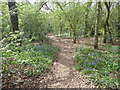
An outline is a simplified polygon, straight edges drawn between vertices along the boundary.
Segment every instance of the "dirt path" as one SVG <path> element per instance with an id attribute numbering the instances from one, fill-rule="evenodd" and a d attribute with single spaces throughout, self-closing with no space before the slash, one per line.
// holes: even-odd
<path id="1" fill-rule="evenodd" d="M 73 60 L 72 54 L 78 45 L 82 45 L 83 41 L 81 38 L 79 44 L 73 44 L 72 39 L 66 39 L 58 37 L 56 37 L 52 35 L 49 35 L 46 37 L 50 38 L 50 42 L 54 45 L 58 46 L 60 49 L 60 50 L 56 59 L 53 64 L 52 68 L 48 73 L 44 73 L 39 76 L 29 76 L 31 77 L 24 75 L 26 76 L 19 74 L 21 73 L 17 73 L 17 76 L 12 77 L 8 79 L 4 79 L 4 80 L 8 80 L 4 82 L 9 82 L 9 85 L 3 86 L 3 87 L 20 88 L 95 88 L 93 84 L 92 83 L 88 84 L 90 85 L 86 84 L 89 80 L 84 76 L 86 75 L 82 75 L 81 72 L 76 71 L 75 68 Z"/>
<path id="2" fill-rule="evenodd" d="M 51 39 L 52 39 L 52 44 L 57 46 L 60 47 L 60 52 L 59 50 L 58 56 L 53 64 L 53 66 L 51 70 L 47 76 L 45 77 L 44 78 L 41 82 L 44 82 L 44 85 L 42 86 L 49 88 L 93 88 L 95 87 L 91 84 L 87 85 L 85 84 L 88 80 L 84 77 L 86 76 L 83 76 L 79 73 L 81 72 L 76 71 L 74 66 L 73 61 L 72 53 L 75 49 L 77 46 L 77 44 L 73 44 L 71 39 L 63 39 L 50 35 L 47 36 Z"/>

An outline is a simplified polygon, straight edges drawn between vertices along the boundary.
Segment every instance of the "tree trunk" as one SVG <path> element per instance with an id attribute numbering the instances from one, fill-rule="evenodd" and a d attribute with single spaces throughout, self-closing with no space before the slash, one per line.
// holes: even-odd
<path id="1" fill-rule="evenodd" d="M 106 38 L 107 34 L 106 24 L 104 24 L 104 36 L 103 43 L 106 43 L 107 39 L 107 36 Z"/>
<path id="2" fill-rule="evenodd" d="M 64 12 L 64 14 L 70 24 L 70 26 L 73 32 L 73 41 L 75 44 L 77 40 L 75 39 L 77 39 L 76 34 L 76 30 L 74 29 L 74 25 L 70 23 L 73 22 L 68 18 L 66 14 Z M 60 8 L 63 12 L 65 11 L 64 10 L 61 5 L 57 2 L 56 3 Z"/>
<path id="3" fill-rule="evenodd" d="M 96 17 L 95 30 L 95 34 L 94 45 L 94 49 L 98 49 L 98 28 L 99 24 L 100 12 L 101 3 L 100 0 L 98 1 L 100 2 L 97 2 Z"/>
<path id="4" fill-rule="evenodd" d="M 84 37 L 87 37 L 87 33 L 88 25 L 88 21 L 89 9 L 87 8 L 90 8 L 92 4 L 92 2 L 87 2 L 87 5 L 85 15 L 84 28 Z"/>
<path id="5" fill-rule="evenodd" d="M 60 34 L 62 34 L 62 29 L 63 31 L 62 25 L 60 25 Z"/>
<path id="6" fill-rule="evenodd" d="M 88 10 L 85 15 L 85 19 L 84 28 L 84 37 L 86 37 L 87 31 L 87 22 L 88 14 Z"/>
<path id="7" fill-rule="evenodd" d="M 107 40 L 106 35 L 107 37 L 107 32 L 108 30 L 110 40 L 109 40 L 111 44 L 112 42 L 112 34 L 109 28 L 109 23 L 110 11 L 110 2 L 104 2 L 107 10 L 106 15 L 106 19 L 104 25 L 104 41 L 102 42 L 106 43 Z"/>
<path id="8" fill-rule="evenodd" d="M 77 42 L 76 31 L 77 30 L 73 29 L 73 43 L 76 43 Z"/>
<path id="9" fill-rule="evenodd" d="M 16 4 L 16 2 L 12 1 L 14 2 L 8 2 L 9 11 L 11 11 L 10 14 L 10 16 L 12 27 L 13 32 L 19 30 L 18 25 L 18 16 L 17 12 L 18 12 Z"/>
<path id="10" fill-rule="evenodd" d="M 109 28 L 109 24 L 107 28 L 109 29 L 107 29 L 109 34 L 109 39 L 110 37 L 109 42 L 110 43 L 112 43 L 113 39 L 112 41 L 112 33 Z"/>

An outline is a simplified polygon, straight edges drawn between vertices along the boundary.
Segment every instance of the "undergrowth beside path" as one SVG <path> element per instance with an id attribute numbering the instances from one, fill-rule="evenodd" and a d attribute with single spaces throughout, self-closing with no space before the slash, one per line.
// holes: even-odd
<path id="1" fill-rule="evenodd" d="M 53 35 L 49 34 L 51 35 L 47 35 L 47 37 L 50 41 L 49 42 L 53 45 L 43 44 L 31 44 L 20 46 L 13 48 L 10 51 L 10 48 L 5 50 L 1 49 L 1 50 L 3 54 L 1 57 L 3 61 L 3 65 L 2 63 L 3 68 L 2 73 L 3 71 L 3 87 L 5 87 L 10 88 L 8 87 L 17 88 L 99 88 L 97 87 L 104 88 L 114 88 L 118 87 L 119 84 L 118 79 L 118 68 L 119 70 L 118 63 L 118 54 L 116 53 L 112 53 L 108 51 L 94 50 L 90 45 L 86 45 L 86 42 L 92 42 L 91 39 L 87 41 L 87 39 L 79 39 L 81 40 L 77 42 L 79 43 L 73 44 L 72 38 L 65 38 L 57 37 Z"/>
<path id="2" fill-rule="evenodd" d="M 102 88 L 104 87 L 105 88 L 118 88 L 119 84 L 119 60 L 118 53 L 112 53 L 108 51 L 96 50 L 93 49 L 93 48 L 86 46 L 87 47 L 81 46 L 77 48 L 75 53 L 74 54 L 74 60 L 76 64 L 76 69 L 80 71 L 82 70 L 83 74 L 88 74 L 92 75 L 88 78 L 90 78 L 93 83 L 94 81 L 94 85 Z"/>
<path id="3" fill-rule="evenodd" d="M 50 69 L 54 59 L 55 59 L 57 54 L 56 55 L 58 48 L 56 47 L 51 45 L 43 44 L 27 44 L 29 45 L 22 46 L 18 48 L 17 49 L 16 51 L 8 50 L 7 51 L 1 50 L 2 52 L 2 65 L 3 81 L 3 87 L 13 87 L 19 84 L 20 83 L 24 84 L 25 83 L 24 81 L 24 77 L 30 77 L 36 75 L 34 76 L 42 75 L 40 74 L 44 73 Z"/>

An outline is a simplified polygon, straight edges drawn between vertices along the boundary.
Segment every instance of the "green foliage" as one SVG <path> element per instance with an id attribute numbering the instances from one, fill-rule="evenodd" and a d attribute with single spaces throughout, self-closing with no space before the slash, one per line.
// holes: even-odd
<path id="1" fill-rule="evenodd" d="M 66 4 L 66 6 L 62 3 L 59 2 L 59 3 L 64 10 L 65 11 L 59 10 L 59 9 L 55 11 L 55 12 L 52 16 L 54 17 L 52 21 L 53 31 L 57 33 L 55 34 L 59 34 L 70 33 L 70 36 L 73 36 L 74 32 L 76 32 L 75 35 L 76 33 L 76 37 L 78 32 L 79 34 L 78 36 L 82 34 L 83 33 L 79 33 L 84 28 L 80 26 L 84 25 L 83 24 L 83 15 L 84 17 L 83 13 L 84 7 L 79 6 L 82 4 L 78 3 L 70 2 Z M 59 8 L 60 8 L 58 5 L 56 6 Z"/>
<path id="2" fill-rule="evenodd" d="M 17 2 L 17 6 L 19 19 L 19 25 L 20 31 L 22 31 L 25 33 L 26 37 L 32 38 L 34 37 L 37 39 L 42 37 L 40 36 L 44 37 L 44 35 L 52 31 L 54 32 L 52 33 L 59 34 L 70 33 L 71 38 L 72 37 L 74 32 L 76 32 L 76 36 L 82 36 L 84 31 L 85 19 L 86 18 L 85 16 L 86 12 L 88 12 L 87 25 L 87 36 L 94 36 L 95 15 L 95 8 L 96 4 L 92 4 L 91 2 L 79 3 L 81 2 L 65 2 L 59 3 L 64 10 L 63 12 L 58 5 L 54 3 L 52 3 L 55 8 L 56 9 L 51 8 L 54 13 L 49 13 L 45 11 L 47 10 L 39 10 L 39 9 L 42 4 L 42 2 L 35 3 L 33 4 L 25 2 Z M 10 11 L 9 10 L 6 2 L 1 2 L 1 6 L 0 10 L 2 11 L 2 15 L 1 13 L 0 18 L 2 21 L 2 38 L 7 37 L 8 33 L 12 31 L 11 28 L 10 16 L 9 15 Z M 113 41 L 117 39 L 119 37 L 118 32 L 118 12 L 118 7 L 117 3 L 111 3 L 111 12 L 109 22 L 109 27 L 112 34 Z M 103 4 L 102 3 L 102 7 L 100 20 L 99 29 L 100 27 L 99 34 L 102 35 L 103 35 L 103 31 L 104 29 L 103 25 L 106 17 L 105 14 L 105 12 Z M 108 37 L 107 38 L 111 37 L 107 34 Z M 72 29 L 71 27 L 72 24 Z"/>
<path id="3" fill-rule="evenodd" d="M 106 49 L 111 52 L 118 53 L 119 55 L 119 44 L 117 45 L 118 44 L 113 45 L 115 44 L 111 45 L 103 45 L 102 48 Z"/>
<path id="4" fill-rule="evenodd" d="M 91 78 L 95 84 L 100 87 L 105 86 L 106 88 L 110 88 L 111 86 L 111 88 L 118 87 L 119 84 L 117 76 L 118 75 L 119 63 L 118 63 L 119 61 L 118 54 L 114 53 L 111 53 L 107 51 L 95 50 L 93 48 L 89 47 L 79 47 L 76 50 L 75 54 L 74 52 L 74 58 L 77 66 L 76 67 L 77 70 L 82 70 L 84 74 L 90 74 L 91 76 Z"/>
<path id="5" fill-rule="evenodd" d="M 10 21 L 9 13 L 8 9 L 7 4 L 6 2 L 0 2 L 1 6 L 0 4 L 0 11 L 2 11 L 0 17 L 2 30 L 0 30 L 2 34 L 2 38 L 7 37 L 7 36 L 10 31 L 11 26 Z"/>
<path id="6" fill-rule="evenodd" d="M 19 52 L 17 51 L 13 51 L 11 50 L 10 52 L 10 50 L 6 52 L 4 52 L 2 57 L 4 57 L 2 66 L 3 66 L 3 71 L 4 75 L 6 72 L 7 74 L 10 73 L 17 73 L 22 71 L 24 74 L 31 75 L 39 75 L 49 69 L 50 69 L 50 67 L 52 63 L 53 60 L 55 59 L 58 48 L 54 46 L 50 45 L 43 44 L 41 45 L 38 44 L 38 45 L 29 44 L 29 45 L 19 47 Z"/>
<path id="7" fill-rule="evenodd" d="M 8 37 L 4 38 L 0 41 L 1 45 L 0 45 L 3 53 L 4 52 L 8 52 L 9 53 L 11 51 L 17 51 L 18 50 L 20 46 L 27 44 L 29 42 L 28 39 L 23 37 L 24 33 L 25 32 L 14 31 L 16 32 L 10 32 L 8 35 Z"/>
<path id="8" fill-rule="evenodd" d="M 40 11 L 42 10 L 38 11 L 38 10 L 40 6 L 38 7 L 39 4 L 33 4 L 21 2 L 17 2 L 17 6 L 19 19 L 19 25 L 20 31 L 23 31 L 25 33 L 26 37 L 32 38 L 33 37 L 39 37 L 39 39 L 42 35 L 42 37 L 49 32 L 50 32 L 51 28 L 52 30 L 51 26 L 50 21 L 48 17 L 50 15 L 47 15 L 45 11 Z M 1 29 L 2 36 L 3 38 L 8 36 L 9 32 L 12 32 L 10 19 L 10 15 L 9 15 L 11 11 L 10 12 L 8 6 L 6 2 L 2 2 L 1 4 L 1 8 L 0 9 L 2 12 L 1 16 L 0 14 L 0 18 L 2 21 L 2 31 Z"/>
<path id="9" fill-rule="evenodd" d="M 56 10 L 54 14 L 51 15 L 52 19 L 53 17 L 52 21 L 52 25 L 53 33 L 58 34 L 64 33 L 66 31 L 65 27 L 69 26 L 68 25 L 67 21 L 65 21 L 65 17 L 63 12 L 59 10 Z"/>
<path id="10" fill-rule="evenodd" d="M 39 8 L 38 7 L 35 3 L 35 5 L 33 4 L 26 4 L 26 2 L 24 6 L 22 3 L 19 3 L 18 8 L 19 6 L 19 12 L 22 12 L 19 17 L 21 18 L 19 18 L 21 29 L 25 32 L 26 36 L 27 37 L 31 37 L 29 38 L 35 37 L 39 37 L 39 39 L 42 35 L 43 36 L 49 32 L 50 32 L 51 28 L 50 22 L 47 17 L 46 13 L 43 11 L 38 11 Z"/>

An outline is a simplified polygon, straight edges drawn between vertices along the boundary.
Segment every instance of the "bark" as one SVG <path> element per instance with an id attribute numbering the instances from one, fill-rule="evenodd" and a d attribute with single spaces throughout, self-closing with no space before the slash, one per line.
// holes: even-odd
<path id="1" fill-rule="evenodd" d="M 110 38 L 109 36 L 111 44 L 112 42 L 112 34 L 109 28 L 109 23 L 110 11 L 110 2 L 104 2 L 107 10 L 106 13 L 106 19 L 104 25 L 104 38 L 103 42 L 106 43 L 107 39 L 106 37 L 107 35 L 107 31 L 108 31 Z"/>
<path id="2" fill-rule="evenodd" d="M 119 44 L 120 42 L 120 3 L 117 3 L 118 15 L 118 22 L 117 26 L 118 38 L 117 39 Z M 118 52 L 120 53 L 120 46 L 118 49 L 119 51 Z"/>
<path id="3" fill-rule="evenodd" d="M 104 24 L 104 36 L 103 43 L 106 43 L 107 39 L 106 35 L 107 36 L 106 24 Z"/>
<path id="4" fill-rule="evenodd" d="M 17 12 L 18 12 L 16 4 L 16 2 L 8 2 L 9 11 L 11 11 L 10 14 L 11 23 L 13 32 L 19 30 L 18 25 L 18 16 Z M 14 12 L 16 13 L 13 13 Z"/>
<path id="5" fill-rule="evenodd" d="M 85 18 L 84 31 L 84 37 L 86 37 L 87 31 L 87 22 L 88 14 L 88 10 L 85 14 Z"/>
<path id="6" fill-rule="evenodd" d="M 96 17 L 95 30 L 95 34 L 94 45 L 94 49 L 98 49 L 98 29 L 100 16 L 100 12 L 101 2 L 97 2 Z M 99 0 L 99 1 L 100 1 L 101 0 Z"/>
<path id="7" fill-rule="evenodd" d="M 62 34 L 63 29 L 61 24 L 60 29 L 60 34 Z"/>
<path id="8" fill-rule="evenodd" d="M 62 34 L 62 30 L 63 30 L 61 21 L 61 17 L 59 15 L 60 26 L 59 24 L 60 30 L 60 34 Z"/>
<path id="9" fill-rule="evenodd" d="M 77 41 L 76 30 L 74 28 L 73 33 L 73 43 L 77 43 Z"/>

